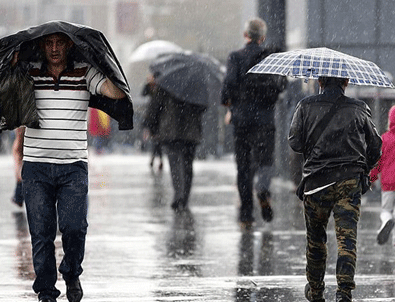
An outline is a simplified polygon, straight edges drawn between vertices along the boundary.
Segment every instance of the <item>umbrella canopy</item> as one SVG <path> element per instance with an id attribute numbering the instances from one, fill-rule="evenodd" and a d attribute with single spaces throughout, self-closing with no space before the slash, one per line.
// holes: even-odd
<path id="1" fill-rule="evenodd" d="M 189 52 L 184 52 L 165 55 L 161 56 L 152 62 L 150 66 L 150 70 L 156 77 L 156 81 L 158 85 L 178 99 L 189 103 L 206 107 L 213 102 L 213 98 L 220 95 L 221 84 L 224 78 L 226 68 L 215 59 L 209 56 L 201 54 Z"/>
<path id="2" fill-rule="evenodd" d="M 160 55 L 167 53 L 182 52 L 182 48 L 174 43 L 169 41 L 161 40 L 155 40 L 143 44 L 136 48 L 133 52 L 129 58 L 130 63 L 136 62 L 153 60 Z"/>
<path id="3" fill-rule="evenodd" d="M 366 85 L 382 87 L 387 87 L 394 88 L 393 84 L 381 69 L 375 63 L 368 61 L 333 50 L 324 48 L 316 48 L 297 50 L 271 54 L 259 63 L 251 68 L 248 72 L 255 73 L 260 73 L 275 74 L 294 77 L 296 78 L 315 79 L 322 76 L 329 77 L 348 78 L 350 84 L 359 85 Z"/>

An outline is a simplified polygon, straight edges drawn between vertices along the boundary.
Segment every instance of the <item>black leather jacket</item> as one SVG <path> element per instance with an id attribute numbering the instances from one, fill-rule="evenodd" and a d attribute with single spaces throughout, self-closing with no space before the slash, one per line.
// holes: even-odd
<path id="1" fill-rule="evenodd" d="M 375 166 L 381 155 L 381 139 L 372 121 L 369 107 L 362 101 L 344 96 L 344 90 L 338 86 L 328 86 L 322 94 L 308 97 L 300 101 L 296 107 L 290 128 L 288 140 L 291 147 L 296 153 L 304 153 L 303 179 L 306 183 L 305 191 L 313 189 L 334 182 L 367 173 Z M 311 152 L 307 154 L 306 143 L 320 119 L 328 112 L 333 103 L 340 95 L 342 99 L 340 107 L 321 135 Z"/>

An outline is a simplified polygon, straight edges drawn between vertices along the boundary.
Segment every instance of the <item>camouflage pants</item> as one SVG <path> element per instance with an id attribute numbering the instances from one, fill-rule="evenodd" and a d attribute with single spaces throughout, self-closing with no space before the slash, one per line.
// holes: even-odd
<path id="1" fill-rule="evenodd" d="M 351 301 L 351 290 L 355 288 L 354 278 L 356 263 L 357 225 L 360 215 L 361 191 L 360 179 L 349 179 L 337 183 L 318 192 L 304 197 L 304 207 L 307 238 L 306 256 L 307 260 L 306 272 L 312 295 L 317 298 L 322 297 L 325 286 L 324 279 L 326 267 L 327 251 L 327 235 L 326 230 L 331 212 L 333 211 L 338 249 L 338 254 L 336 270 L 336 275 L 338 287 L 337 294 L 343 296 Z"/>

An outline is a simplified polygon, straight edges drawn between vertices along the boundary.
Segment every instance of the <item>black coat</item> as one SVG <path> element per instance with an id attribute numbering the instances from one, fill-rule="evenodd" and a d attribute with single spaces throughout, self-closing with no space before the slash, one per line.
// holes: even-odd
<path id="1" fill-rule="evenodd" d="M 328 86 L 322 94 L 308 97 L 300 101 L 296 107 L 290 127 L 288 140 L 293 151 L 304 154 L 303 180 L 306 184 L 306 189 L 310 190 L 334 182 L 341 181 L 359 174 L 368 173 L 375 166 L 381 155 L 381 138 L 372 122 L 370 109 L 364 102 L 345 96 L 341 86 Z M 307 144 L 311 135 L 319 122 L 339 96 L 342 97 L 340 107 L 322 133 L 312 150 Z"/>
<path id="2" fill-rule="evenodd" d="M 157 85 L 148 106 L 143 123 L 143 126 L 150 129 L 151 133 L 155 134 L 157 140 L 163 143 L 171 143 L 177 141 L 184 141 L 196 144 L 200 144 L 202 137 L 202 116 L 205 110 L 200 106 L 175 99 L 167 92 L 158 86 Z"/>
<path id="3" fill-rule="evenodd" d="M 274 127 L 274 116 L 275 104 L 278 98 L 279 93 L 285 89 L 286 85 L 286 78 L 278 75 L 258 74 L 247 73 L 249 69 L 261 61 L 273 51 L 263 48 L 256 43 L 252 42 L 247 44 L 241 49 L 230 53 L 227 63 L 227 73 L 223 83 L 221 99 L 222 104 L 230 106 L 232 113 L 232 123 L 237 127 L 246 127 L 268 125 Z"/>
<path id="4" fill-rule="evenodd" d="M 88 106 L 102 110 L 118 121 L 120 130 L 126 130 L 133 129 L 133 108 L 129 85 L 120 64 L 107 40 L 101 32 L 86 26 L 79 25 L 61 21 L 52 21 L 47 23 L 24 30 L 18 32 L 0 39 L 0 75 L 8 73 L 11 68 L 11 61 L 15 52 L 19 50 L 18 63 L 21 66 L 28 66 L 25 63 L 33 62 L 42 60 L 39 45 L 39 38 L 49 34 L 60 33 L 66 34 L 74 43 L 73 49 L 69 53 L 73 60 L 87 62 L 93 66 L 108 78 L 128 96 L 126 98 L 117 100 L 109 99 L 103 96 L 92 96 Z M 19 89 L 32 89 L 26 86 Z M 0 97 L 1 95 L 1 87 L 0 88 Z"/>

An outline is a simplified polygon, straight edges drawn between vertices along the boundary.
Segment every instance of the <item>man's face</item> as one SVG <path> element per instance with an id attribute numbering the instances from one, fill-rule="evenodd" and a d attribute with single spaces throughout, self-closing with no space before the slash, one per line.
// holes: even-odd
<path id="1" fill-rule="evenodd" d="M 54 34 L 49 36 L 44 39 L 44 48 L 45 56 L 47 60 L 49 65 L 61 65 L 67 63 L 67 55 L 68 51 L 72 45 L 71 40 L 66 37 L 58 34 Z"/>

